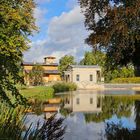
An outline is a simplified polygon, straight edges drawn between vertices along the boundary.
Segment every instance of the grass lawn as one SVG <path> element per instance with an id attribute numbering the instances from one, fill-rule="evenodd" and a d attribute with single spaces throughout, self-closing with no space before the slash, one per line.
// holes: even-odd
<path id="1" fill-rule="evenodd" d="M 21 89 L 20 92 L 22 95 L 28 99 L 33 99 L 44 100 L 49 99 L 54 97 L 54 89 L 52 87 L 42 86 L 38 86 L 36 87 L 32 87 L 24 89 Z"/>

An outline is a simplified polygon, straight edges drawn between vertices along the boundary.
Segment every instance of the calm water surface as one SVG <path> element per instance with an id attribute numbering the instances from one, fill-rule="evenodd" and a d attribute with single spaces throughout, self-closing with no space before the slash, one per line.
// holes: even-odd
<path id="1" fill-rule="evenodd" d="M 139 92 L 135 92 L 130 90 L 128 91 L 124 90 L 116 91 L 104 91 L 106 92 L 98 91 L 92 91 L 82 90 L 84 91 L 66 92 L 68 93 L 57 94 L 57 98 L 61 98 L 62 101 L 61 104 L 56 104 L 59 108 L 57 115 L 58 118 L 62 117 L 65 118 L 65 119 L 62 125 L 67 126 L 66 131 L 64 135 L 64 140 L 122 140 L 120 139 L 129 140 L 140 140 L 140 98 L 131 98 L 128 96 L 114 96 L 117 94 L 124 94 L 122 95 L 129 94 L 139 94 Z M 35 105 L 34 104 L 35 114 L 32 114 L 28 115 L 27 123 L 28 122 L 37 122 L 38 120 L 42 120 L 52 114 L 54 113 L 50 112 L 42 112 L 42 103 L 39 103 Z"/>

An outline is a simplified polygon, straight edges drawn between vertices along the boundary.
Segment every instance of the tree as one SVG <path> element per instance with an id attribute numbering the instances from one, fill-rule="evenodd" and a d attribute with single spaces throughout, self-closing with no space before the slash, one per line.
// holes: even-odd
<path id="1" fill-rule="evenodd" d="M 106 71 L 105 69 L 104 74 L 105 80 L 106 82 L 110 82 L 112 80 L 116 78 L 125 78 L 134 77 L 134 71 L 133 67 L 129 66 L 125 67 L 121 67 L 113 70 L 110 70 Z"/>
<path id="2" fill-rule="evenodd" d="M 62 76 L 63 74 L 63 72 L 67 69 L 68 65 L 72 65 L 76 64 L 76 63 L 73 56 L 69 55 L 66 55 L 60 59 L 59 62 L 59 69 L 61 73 Z"/>
<path id="3" fill-rule="evenodd" d="M 35 67 L 34 65 L 30 73 L 29 74 L 29 80 L 31 84 L 35 86 L 40 85 L 44 84 L 43 83 L 43 75 L 44 71 L 43 67 L 39 65 L 35 65 Z"/>
<path id="4" fill-rule="evenodd" d="M 90 52 L 85 52 L 84 58 L 80 61 L 80 64 L 83 65 L 95 65 L 104 66 L 105 58 L 105 54 L 103 52 L 99 51 L 94 51 Z"/>
<path id="5" fill-rule="evenodd" d="M 11 105 L 15 105 L 19 103 L 23 104 L 25 100 L 19 93 L 15 85 L 18 83 L 23 83 L 23 78 L 20 74 L 22 58 L 23 56 L 23 52 L 27 50 L 29 41 L 27 38 L 30 34 L 31 36 L 33 31 L 37 29 L 35 25 L 35 20 L 33 16 L 33 10 L 35 6 L 35 3 L 31 0 L 1 0 L 0 3 L 0 97 L 1 101 L 5 101 L 9 104 Z M 9 92 L 11 96 L 12 94 L 12 100 L 14 97 L 13 103 L 10 99 Z"/>
<path id="6" fill-rule="evenodd" d="M 118 66 L 125 66 L 130 63 L 134 65 L 136 77 L 140 75 L 140 55 L 139 57 L 140 51 L 140 1 L 138 0 L 79 0 L 82 10 L 85 16 L 85 25 L 90 32 L 90 34 L 86 40 L 86 42 L 90 45 L 96 50 L 105 50 L 107 54 L 107 63 L 108 69 L 112 69 L 117 67 Z"/>

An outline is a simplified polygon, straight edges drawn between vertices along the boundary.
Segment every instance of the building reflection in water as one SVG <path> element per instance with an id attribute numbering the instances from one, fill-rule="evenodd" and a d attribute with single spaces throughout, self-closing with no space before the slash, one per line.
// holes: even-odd
<path id="1" fill-rule="evenodd" d="M 65 109 L 67 109 L 71 111 L 72 112 L 101 112 L 102 110 L 102 103 L 103 95 L 102 95 L 98 93 L 94 93 L 94 94 L 91 92 L 85 93 L 85 91 L 80 92 L 82 91 L 78 92 L 80 93 L 74 93 L 76 94 L 71 93 L 67 95 L 64 95 L 62 99 L 64 107 L 63 105 L 64 110 Z"/>

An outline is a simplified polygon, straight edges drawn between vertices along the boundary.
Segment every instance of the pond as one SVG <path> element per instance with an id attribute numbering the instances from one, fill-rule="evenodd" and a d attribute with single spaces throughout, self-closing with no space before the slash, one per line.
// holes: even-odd
<path id="1" fill-rule="evenodd" d="M 36 104 L 34 107 L 35 114 L 28 114 L 28 121 L 33 122 L 37 122 L 38 119 L 46 119 L 56 112 L 57 112 L 57 118 L 64 118 L 63 125 L 67 127 L 64 136 L 64 140 L 122 140 L 120 139 L 129 140 L 140 140 L 140 99 L 139 92 L 131 91 L 127 91 L 121 90 L 117 92 L 116 90 L 112 90 L 108 92 L 98 91 L 79 90 L 79 91 L 57 94 L 57 99 L 61 99 L 61 103 L 54 103 L 48 104 L 44 103 Z M 52 111 L 47 109 L 51 109 L 47 107 L 52 107 L 59 111 Z M 46 109 L 45 113 L 43 110 L 45 107 Z"/>

